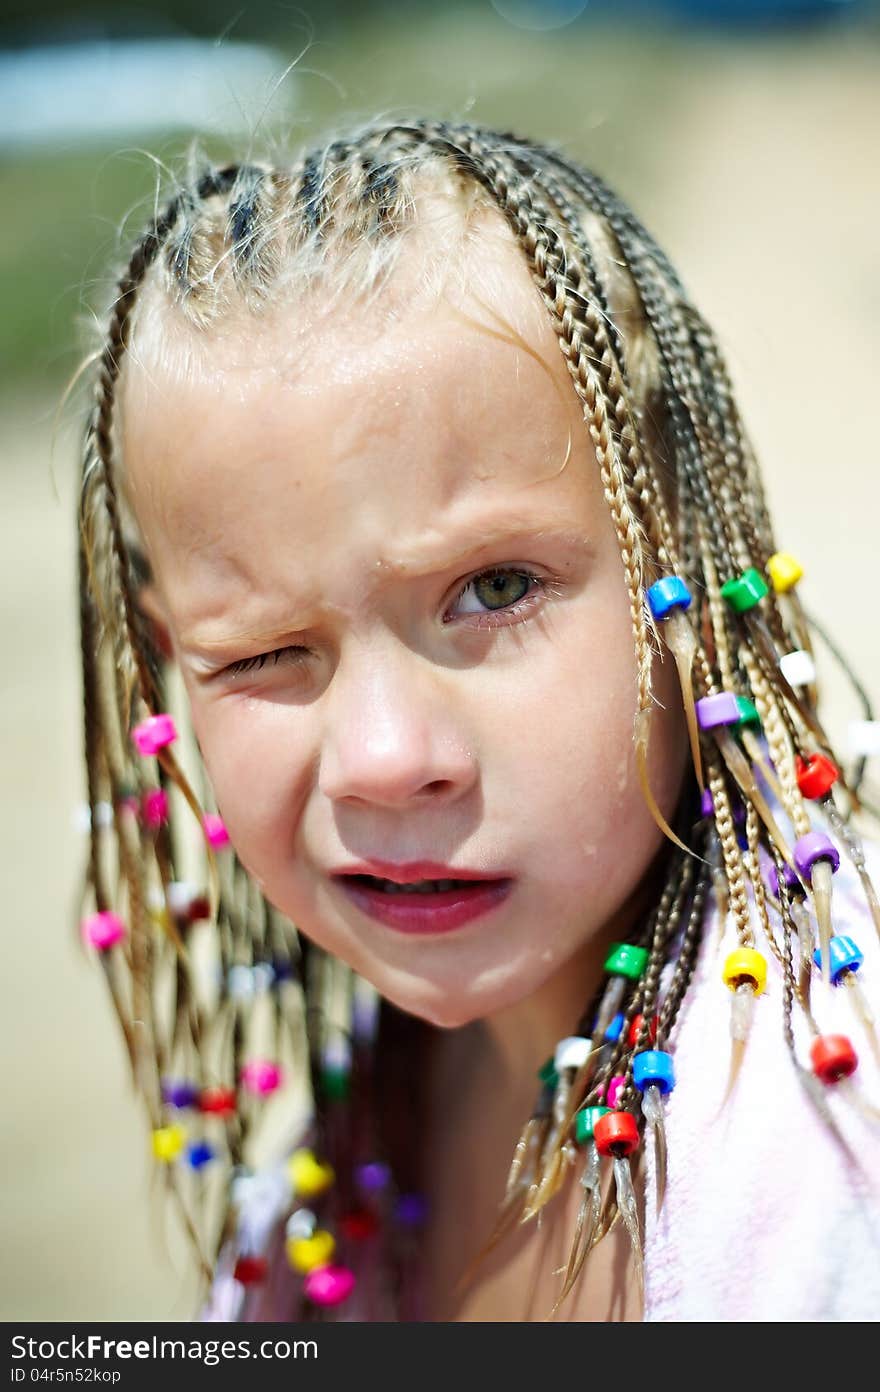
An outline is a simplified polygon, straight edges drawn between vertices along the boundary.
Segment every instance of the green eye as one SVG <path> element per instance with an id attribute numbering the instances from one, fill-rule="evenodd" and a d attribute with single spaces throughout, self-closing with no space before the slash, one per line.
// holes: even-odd
<path id="1" fill-rule="evenodd" d="M 471 583 L 475 597 L 489 609 L 502 608 L 515 603 L 525 597 L 529 590 L 531 577 L 523 572 L 506 570 L 489 572 L 474 579 Z"/>

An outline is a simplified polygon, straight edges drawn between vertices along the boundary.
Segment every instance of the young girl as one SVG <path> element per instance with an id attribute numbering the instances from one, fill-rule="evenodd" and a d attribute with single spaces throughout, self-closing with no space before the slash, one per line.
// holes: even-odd
<path id="1" fill-rule="evenodd" d="M 757 471 L 715 340 L 657 245 L 604 183 L 554 150 L 481 129 L 420 120 L 361 128 L 289 166 L 206 168 L 183 185 L 137 243 L 113 304 L 86 441 L 80 521 L 86 760 L 93 828 L 84 932 L 103 968 L 152 1128 L 152 1147 L 212 1287 L 202 1314 L 215 1320 L 872 1319 L 880 1306 L 876 996 L 880 910 L 870 877 L 879 864 L 851 827 L 862 767 L 847 781 L 818 720 L 809 628 L 796 595 L 800 564 L 776 544 Z"/>

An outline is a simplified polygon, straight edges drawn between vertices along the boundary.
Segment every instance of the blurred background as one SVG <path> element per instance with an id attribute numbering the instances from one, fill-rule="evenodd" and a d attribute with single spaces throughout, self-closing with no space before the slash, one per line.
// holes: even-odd
<path id="1" fill-rule="evenodd" d="M 874 417 L 880 326 L 878 137 L 880 133 L 880 14 L 869 0 L 588 0 L 409 0 L 405 4 L 190 0 L 73 4 L 60 0 L 6 0 L 0 24 L 0 426 L 3 480 L 3 722 L 7 792 L 0 811 L 7 940 L 4 996 L 7 1183 L 1 1189 L 4 1319 L 188 1319 L 194 1296 L 181 1243 L 156 1236 L 145 1124 L 130 1095 L 101 974 L 79 949 L 73 919 L 83 853 L 74 545 L 77 445 L 89 394 L 83 382 L 61 399 L 78 363 L 97 346 L 115 271 L 195 133 L 217 155 L 294 148 L 349 118 L 413 111 L 466 118 L 562 143 L 621 192 L 667 250 L 720 335 L 765 472 L 780 544 L 803 559 L 803 600 L 850 656 L 872 695 L 880 694 L 874 591 L 880 484 Z M 834 666 L 820 652 L 827 722 L 842 751 L 859 708 Z"/>

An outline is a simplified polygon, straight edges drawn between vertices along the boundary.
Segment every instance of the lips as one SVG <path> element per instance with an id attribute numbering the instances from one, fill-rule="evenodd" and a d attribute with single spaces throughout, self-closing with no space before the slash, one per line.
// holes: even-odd
<path id="1" fill-rule="evenodd" d="M 370 918 L 400 932 L 414 934 L 435 934 L 449 932 L 487 914 L 505 901 L 514 885 L 510 876 L 488 876 L 481 872 L 424 861 L 399 864 L 372 860 L 334 872 L 334 878 L 348 898 Z"/>

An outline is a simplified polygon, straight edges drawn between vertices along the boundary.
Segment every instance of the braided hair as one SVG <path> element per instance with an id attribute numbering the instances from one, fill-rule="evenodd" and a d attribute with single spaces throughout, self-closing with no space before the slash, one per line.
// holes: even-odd
<path id="1" fill-rule="evenodd" d="M 803 769 L 833 769 L 844 813 L 823 785 L 824 805 L 876 906 L 849 815 L 858 805 L 856 782 L 846 785 L 816 713 L 816 683 L 794 685 L 784 673 L 786 655 L 811 656 L 810 627 L 789 577 L 770 587 L 763 577 L 781 566 L 759 474 L 718 345 L 664 254 L 624 203 L 596 175 L 545 145 L 466 124 L 419 120 L 367 124 L 283 167 L 254 163 L 193 171 L 142 234 L 118 283 L 96 372 L 95 400 L 85 434 L 79 516 L 79 575 L 85 757 L 92 830 L 86 881 L 87 923 L 118 918 L 126 934 L 95 942 L 160 1163 L 207 1279 L 231 1247 L 242 1286 L 266 1276 L 236 1227 L 236 1208 L 254 1172 L 254 1142 L 269 1087 L 243 1085 L 243 1064 L 256 1036 L 275 1060 L 286 1060 L 313 1119 L 314 1154 L 300 1159 L 291 1204 L 319 1194 L 333 1164 L 337 1213 L 356 1204 L 356 1175 L 384 1154 L 380 1104 L 391 1072 L 428 1027 L 375 998 L 367 984 L 308 941 L 262 895 L 231 851 L 218 858 L 207 837 L 198 841 L 207 883 L 188 886 L 181 869 L 206 824 L 195 775 L 166 743 L 145 760 L 132 748 L 131 728 L 169 708 L 173 677 L 138 600 L 150 570 L 124 497 L 116 439 L 119 391 L 138 317 L 153 307 L 179 315 L 209 343 L 212 327 L 236 311 L 255 314 L 318 283 L 329 304 L 354 294 L 381 304 L 406 241 L 418 233 L 425 191 L 447 209 L 465 240 L 478 213 L 492 209 L 510 228 L 551 322 L 590 436 L 619 547 L 636 660 L 635 740 L 643 791 L 669 842 L 653 905 L 583 1013 L 577 1050 L 548 1061 L 513 1161 L 489 1248 L 516 1222 L 537 1215 L 580 1161 L 587 1165 L 584 1202 L 560 1299 L 571 1289 L 589 1252 L 621 1213 L 640 1252 L 624 1169 L 631 1146 L 610 1134 L 600 1152 L 614 1160 L 618 1190 L 602 1199 L 596 1177 L 602 1118 L 628 1116 L 636 1134 L 652 1128 L 662 1157 L 662 1120 L 639 1100 L 648 1093 L 639 1059 L 665 1055 L 693 975 L 710 899 L 731 918 L 741 953 L 731 971 L 734 1047 L 745 1045 L 747 1006 L 757 992 L 756 928 L 783 966 L 786 1039 L 797 1069 L 791 1012 L 807 1012 L 814 937 L 810 890 L 821 936 L 824 879 L 797 859 L 766 798 L 769 786 L 799 845 L 812 831 Z M 652 702 L 652 658 L 665 641 L 678 664 L 696 774 L 669 826 L 653 800 L 646 773 Z M 407 1258 L 386 1244 L 371 1259 L 387 1266 L 385 1317 L 406 1318 Z M 200 1173 L 208 1158 L 226 1165 L 219 1210 L 212 1211 Z M 174 1116 L 187 1107 L 201 1118 L 187 1166 L 166 1163 L 180 1155 L 185 1132 Z M 696 714 L 727 697 L 742 717 L 716 725 Z M 672 577 L 680 586 L 671 609 L 650 599 Z M 438 274 L 456 258 L 447 241 L 436 254 Z M 199 953 L 210 962 L 207 988 L 197 971 Z"/>

